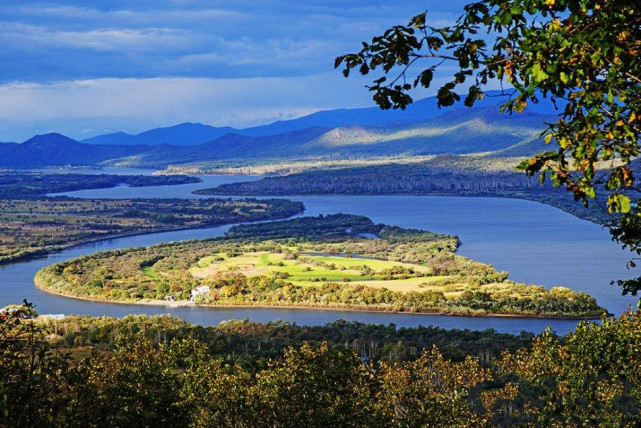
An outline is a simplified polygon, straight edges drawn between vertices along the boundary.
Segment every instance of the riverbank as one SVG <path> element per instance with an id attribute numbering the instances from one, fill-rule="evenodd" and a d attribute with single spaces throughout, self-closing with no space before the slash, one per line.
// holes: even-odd
<path id="1" fill-rule="evenodd" d="M 230 183 L 211 188 L 197 189 L 194 193 L 201 195 L 281 197 L 301 196 L 430 196 L 485 197 L 503 197 L 534 201 L 553 206 L 578 217 L 600 224 L 610 219 L 605 202 L 600 196 L 597 200 L 591 200 L 588 208 L 575 201 L 572 194 L 562 189 L 555 188 L 549 180 L 540 185 L 538 177 L 528 177 L 523 173 L 519 173 L 505 169 L 494 169 L 475 163 L 469 158 L 461 156 L 443 156 L 438 158 L 415 163 L 382 164 L 334 169 L 314 169 L 282 176 L 272 176 L 253 181 Z"/>
<path id="2" fill-rule="evenodd" d="M 35 277 L 33 282 L 38 290 L 57 296 L 79 300 L 114 304 L 152 306 L 162 306 L 170 308 L 190 307 L 199 308 L 226 308 L 249 309 L 253 308 L 260 309 L 276 309 L 340 311 L 353 312 L 423 315 L 451 316 L 458 317 L 493 318 L 539 319 L 562 320 L 584 320 L 593 321 L 601 319 L 604 314 L 597 314 L 582 316 L 561 316 L 529 314 L 489 313 L 482 314 L 449 312 L 436 310 L 432 311 L 415 311 L 397 310 L 392 308 L 372 307 L 335 306 L 315 305 L 308 305 L 248 304 L 199 304 L 189 301 L 141 300 L 135 301 L 113 300 L 84 297 L 52 290 Z"/>

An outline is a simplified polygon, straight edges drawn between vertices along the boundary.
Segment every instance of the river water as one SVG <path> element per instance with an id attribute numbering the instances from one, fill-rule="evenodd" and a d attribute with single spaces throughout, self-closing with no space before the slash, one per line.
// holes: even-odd
<path id="1" fill-rule="evenodd" d="M 340 212 L 365 215 L 377 222 L 458 235 L 462 242 L 459 254 L 494 265 L 497 269 L 508 271 L 512 280 L 548 286 L 561 285 L 589 293 L 611 312 L 618 314 L 637 303 L 635 298 L 621 296 L 618 288 L 609 284 L 611 280 L 632 276 L 635 272 L 625 269 L 629 254 L 610 241 L 608 232 L 600 227 L 543 204 L 515 199 L 417 196 L 319 196 L 315 197 L 288 197 L 304 202 L 307 215 L 328 214 Z M 54 296 L 37 290 L 33 284 L 33 277 L 38 269 L 49 264 L 97 251 L 148 245 L 164 242 L 222 236 L 230 226 L 208 228 L 151 234 L 112 239 L 75 247 L 40 258 L 0 267 L 0 306 L 21 301 L 24 297 L 35 303 L 40 313 L 54 313 L 123 316 L 130 313 L 161 314 L 168 313 L 183 317 L 196 324 L 211 325 L 233 318 L 265 322 L 279 319 L 306 325 L 319 325 L 338 319 L 354 320 L 371 323 L 393 323 L 399 326 L 434 325 L 446 328 L 493 329 L 515 334 L 523 330 L 540 333 L 548 324 L 557 332 L 564 333 L 574 328 L 576 321 L 564 320 L 488 317 L 482 318 L 366 312 L 293 309 L 166 307 L 91 302 Z M 197 198 L 202 196 L 191 194 L 193 190 L 230 182 L 259 179 L 251 176 L 202 176 L 203 183 L 183 185 L 133 188 L 121 186 L 113 188 L 88 190 L 64 193 L 69 196 L 98 198 L 165 197 Z"/>

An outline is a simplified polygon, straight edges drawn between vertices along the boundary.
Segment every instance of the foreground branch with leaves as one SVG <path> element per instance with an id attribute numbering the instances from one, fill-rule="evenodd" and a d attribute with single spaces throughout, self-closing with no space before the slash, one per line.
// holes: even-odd
<path id="1" fill-rule="evenodd" d="M 504 92 L 510 98 L 501 106 L 504 112 L 522 112 L 528 106 L 549 98 L 558 110 L 558 120 L 541 130 L 545 141 L 555 146 L 522 163 L 518 168 L 530 175 L 540 174 L 541 181 L 549 177 L 555 185 L 564 187 L 586 205 L 600 191 L 607 193 L 608 208 L 615 216 L 609 225 L 614 239 L 641 255 L 641 210 L 633 200 L 640 189 L 636 177 L 641 120 L 641 6 L 637 0 L 492 0 L 465 5 L 463 13 L 453 25 L 444 27 L 430 26 L 428 13 L 418 14 L 406 25 L 396 25 L 363 45 L 361 51 L 337 57 L 335 67 L 342 67 L 346 78 L 353 69 L 364 75 L 381 71 L 369 88 L 376 103 L 383 109 L 404 108 L 412 102 L 411 91 L 418 87 L 429 88 L 440 65 L 456 66 L 457 70 L 449 81 L 437 89 L 438 106 L 450 106 L 461 100 L 456 90 L 468 87 L 464 103 L 468 108 L 484 96 L 484 88 L 497 81 L 507 88 Z M 625 294 L 641 290 L 641 280 L 619 281 Z"/>

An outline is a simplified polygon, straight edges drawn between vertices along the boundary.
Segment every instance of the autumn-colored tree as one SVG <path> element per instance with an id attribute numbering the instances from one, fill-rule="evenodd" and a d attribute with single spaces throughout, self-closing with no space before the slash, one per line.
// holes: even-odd
<path id="1" fill-rule="evenodd" d="M 69 404 L 69 391 L 71 374 L 69 370 L 69 355 L 61 352 L 54 352 L 45 339 L 45 332 L 24 318 L 36 312 L 33 305 L 26 302 L 22 305 L 15 305 L 8 311 L 0 313 L 0 426 L 48 426 L 65 423 L 64 412 L 60 412 Z"/>
<path id="2" fill-rule="evenodd" d="M 77 414 L 76 423 L 82 426 L 118 427 L 127 426 L 157 426 L 172 427 L 185 426 L 189 419 L 190 409 L 181 399 L 181 383 L 176 362 L 169 346 L 155 344 L 149 340 L 129 335 L 119 337 L 114 353 L 97 353 L 86 359 L 75 369 L 83 378 L 81 393 L 76 395 Z"/>
<path id="3" fill-rule="evenodd" d="M 323 343 L 317 350 L 305 343 L 300 349 L 291 348 L 285 351 L 283 358 L 277 360 L 267 369 L 257 374 L 254 393 L 261 405 L 256 409 L 264 426 L 301 426 L 314 427 L 337 426 L 363 426 L 374 422 L 371 407 L 373 403 L 369 386 L 371 374 L 369 370 L 353 352 L 336 352 L 329 349 L 327 343 Z"/>
<path id="4" fill-rule="evenodd" d="M 396 25 L 363 45 L 361 51 L 337 57 L 335 67 L 342 67 L 345 77 L 354 69 L 362 74 L 379 73 L 369 88 L 376 103 L 383 109 L 404 108 L 413 101 L 409 93 L 417 87 L 430 88 L 437 69 L 443 65 L 457 68 L 451 79 L 437 90 L 438 106 L 449 106 L 461 100 L 456 90 L 468 87 L 463 103 L 469 107 L 485 96 L 484 88 L 497 80 L 508 89 L 503 92 L 510 97 L 501 107 L 506 112 L 522 112 L 528 105 L 548 98 L 559 108 L 558 119 L 541 132 L 550 148 L 518 166 L 529 175 L 539 174 L 542 181 L 548 176 L 555 185 L 563 186 L 586 204 L 601 191 L 606 192 L 609 211 L 616 214 L 610 226 L 613 237 L 626 247 L 641 255 L 641 208 L 630 200 L 641 188 L 635 176 L 641 125 L 641 3 L 636 0 L 490 0 L 468 4 L 456 22 L 447 27 L 431 26 L 429 13 L 418 14 L 406 25 Z M 636 294 L 641 288 L 641 278 L 630 281 L 619 281 L 624 293 Z"/>
<path id="5" fill-rule="evenodd" d="M 601 324 L 585 322 L 562 339 L 549 332 L 535 339 L 532 348 L 505 352 L 498 358 L 477 358 L 469 356 L 459 363 L 447 359 L 434 346 L 408 360 L 363 362 L 357 353 L 336 343 L 325 342 L 288 347 L 259 368 L 237 364 L 212 356 L 212 347 L 201 337 L 166 339 L 170 329 L 168 317 L 131 317 L 125 325 L 121 320 L 88 317 L 71 321 L 80 334 L 92 332 L 98 324 L 105 324 L 113 334 L 96 336 L 92 354 L 86 357 L 86 349 L 61 338 L 67 334 L 42 321 L 0 317 L 0 426 L 187 426 L 198 427 L 393 426 L 402 427 L 437 426 L 450 427 L 525 426 L 560 427 L 603 426 L 639 427 L 641 420 L 641 318 L 638 313 L 628 313 L 616 319 L 606 320 Z M 178 323 L 177 327 L 189 329 L 188 323 Z M 151 328 L 154 324 L 163 326 L 159 331 Z M 408 332 L 398 332 L 398 340 Z"/>

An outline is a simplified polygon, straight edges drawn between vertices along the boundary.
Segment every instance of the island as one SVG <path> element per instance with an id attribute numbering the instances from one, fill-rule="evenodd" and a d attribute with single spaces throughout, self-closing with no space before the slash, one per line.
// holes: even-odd
<path id="1" fill-rule="evenodd" d="M 491 266 L 457 255 L 458 237 L 379 224 L 364 216 L 336 214 L 233 226 L 224 237 L 164 244 L 146 247 L 100 252 L 44 267 L 35 277 L 36 286 L 45 291 L 70 297 L 104 301 L 142 304 L 270 307 L 383 311 L 475 316 L 503 316 L 577 318 L 597 318 L 606 313 L 591 296 L 562 287 L 548 288 L 512 282 L 506 272 L 499 272 Z"/>

